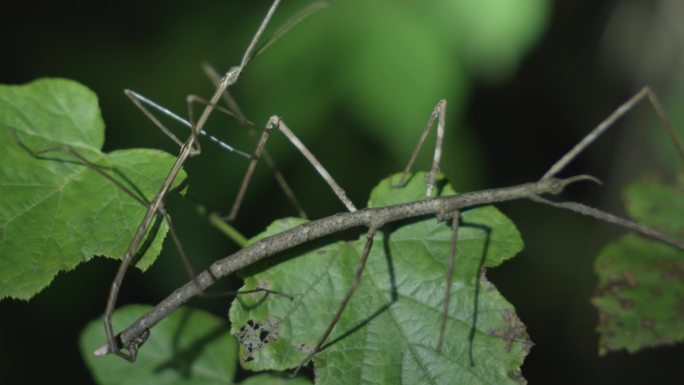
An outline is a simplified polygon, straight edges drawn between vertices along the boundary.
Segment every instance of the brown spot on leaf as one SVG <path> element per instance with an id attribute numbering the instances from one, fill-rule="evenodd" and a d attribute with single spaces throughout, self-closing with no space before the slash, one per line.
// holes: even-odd
<path id="1" fill-rule="evenodd" d="M 637 279 L 634 273 L 630 270 L 627 270 L 623 271 L 623 276 L 627 286 L 630 287 L 636 287 L 638 283 Z"/>
<path id="2" fill-rule="evenodd" d="M 523 342 L 523 351 L 528 352 L 534 344 L 530 340 L 524 325 L 513 311 L 507 309 L 502 312 L 502 317 L 506 324 L 506 326 L 489 332 L 490 336 L 498 337 L 502 339 L 506 342 L 506 346 L 505 350 L 508 354 L 511 350 L 514 342 Z"/>
<path id="3" fill-rule="evenodd" d="M 305 343 L 298 343 L 300 344 L 296 344 L 296 349 L 302 352 L 309 352 L 309 349 Z"/>
<path id="4" fill-rule="evenodd" d="M 642 327 L 649 330 L 653 330 L 655 324 L 654 320 L 646 318 L 641 322 Z"/>
<path id="5" fill-rule="evenodd" d="M 675 281 L 684 282 L 684 261 L 669 261 L 660 259 L 656 263 L 657 268 L 661 276 L 666 282 Z"/>
<path id="6" fill-rule="evenodd" d="M 626 299 L 619 299 L 620 306 L 624 309 L 627 310 L 634 308 L 634 303 L 632 300 Z"/>

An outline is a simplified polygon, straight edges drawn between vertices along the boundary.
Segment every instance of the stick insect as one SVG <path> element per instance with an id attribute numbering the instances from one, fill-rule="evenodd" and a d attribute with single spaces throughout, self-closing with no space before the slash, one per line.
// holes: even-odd
<path id="1" fill-rule="evenodd" d="M 297 370 L 309 362 L 322 348 L 357 288 L 373 243 L 373 236 L 380 227 L 390 221 L 419 215 L 434 214 L 440 219 L 451 221 L 451 241 L 447 274 L 447 290 L 444 296 L 444 311 L 440 329 L 438 351 L 442 345 L 450 300 L 450 289 L 456 262 L 461 210 L 475 205 L 524 198 L 553 206 L 570 210 L 621 226 L 684 249 L 683 243 L 664 234 L 631 221 L 576 202 L 554 202 L 542 196 L 560 193 L 565 186 L 583 180 L 597 180 L 592 177 L 582 175 L 559 180 L 556 175 L 639 101 L 648 98 L 662 121 L 680 156 L 684 161 L 684 150 L 665 115 L 658 100 L 649 88 L 644 88 L 623 104 L 550 168 L 537 182 L 514 187 L 473 193 L 464 199 L 432 199 L 441 158 L 445 127 L 446 101 L 440 101 L 434 109 L 402 176 L 396 185 L 400 186 L 404 183 L 430 130 L 437 120 L 437 136 L 432 165 L 427 179 L 426 200 L 401 209 L 411 209 L 409 214 L 401 214 L 398 207 L 385 209 L 386 216 L 379 219 L 373 216 L 378 210 L 358 210 L 343 190 L 315 157 L 278 116 L 272 116 L 264 127 L 255 152 L 251 157 L 239 150 L 230 149 L 239 155 L 248 156 L 251 160 L 229 218 L 234 219 L 258 161 L 263 154 L 266 159 L 265 145 L 272 132 L 278 129 L 304 155 L 329 185 L 348 212 L 346 224 L 321 230 L 313 236 L 308 227 L 300 227 L 309 235 L 264 252 L 255 247 L 248 248 L 236 257 L 246 256 L 238 262 L 233 258 L 217 261 L 211 268 L 197 276 L 193 286 L 185 286 L 177 290 L 174 297 L 163 302 L 154 310 L 143 317 L 115 338 L 111 329 L 111 317 L 117 294 L 132 253 L 140 241 L 136 235 L 113 284 L 105 317 L 108 345 L 97 351 L 99 355 L 114 353 L 134 362 L 136 352 L 150 328 L 172 310 L 222 277 L 260 258 L 264 258 L 280 250 L 341 229 L 362 225 L 368 228 L 367 239 L 360 260 L 344 298 L 325 331 L 309 354 L 302 362 Z M 196 140 L 199 135 L 208 135 L 201 130 L 212 110 L 220 110 L 253 127 L 259 127 L 246 119 L 227 92 L 228 87 L 236 82 L 242 69 L 247 63 L 258 39 L 279 1 L 276 1 L 246 52 L 240 67 L 234 67 L 220 80 L 212 70 L 207 70 L 217 84 L 217 90 L 209 101 L 194 96 L 188 99 L 189 106 L 196 102 L 207 105 L 197 124 L 183 119 L 139 94 L 127 90 L 128 95 L 143 112 L 181 147 L 178 164 L 200 152 Z M 186 142 L 181 142 L 152 116 L 143 104 L 158 110 L 192 129 L 192 134 Z M 163 210 L 163 198 L 170 184 L 168 177 L 165 185 L 152 203 L 138 233 L 144 233 L 151 215 Z M 226 98 L 228 108 L 217 106 L 220 97 Z M 231 146 L 209 137 L 226 149 Z M 171 181 L 178 169 L 168 174 Z M 121 348 L 129 350 L 129 354 L 121 353 Z"/>
<path id="2" fill-rule="evenodd" d="M 420 149 L 435 121 L 437 121 L 437 137 L 432 166 L 427 178 L 426 200 L 376 209 L 351 210 L 346 214 L 339 214 L 302 225 L 283 234 L 278 234 L 262 240 L 228 257 L 218 261 L 196 277 L 201 289 L 211 286 L 216 280 L 256 261 L 302 243 L 351 227 L 364 226 L 368 228 L 367 239 L 359 262 L 345 297 L 325 331 L 309 354 L 301 363 L 295 372 L 308 363 L 322 348 L 355 291 L 364 270 L 365 264 L 373 244 L 373 234 L 385 224 L 396 220 L 431 214 L 442 220 L 451 220 L 451 241 L 447 274 L 447 288 L 451 287 L 456 261 L 460 211 L 473 206 L 523 198 L 569 210 L 620 226 L 683 249 L 684 243 L 667 235 L 624 218 L 575 202 L 554 202 L 542 196 L 559 194 L 568 185 L 584 180 L 597 181 L 594 177 L 583 175 L 560 179 L 555 176 L 603 133 L 640 101 L 647 98 L 654 108 L 671 138 L 680 157 L 684 162 L 684 148 L 664 113 L 661 105 L 654 93 L 647 86 L 620 106 L 550 168 L 537 182 L 516 186 L 464 194 L 454 197 L 430 198 L 434 190 L 434 177 L 438 172 L 445 127 L 446 101 L 441 101 L 437 104 L 397 186 L 401 185 L 409 173 Z M 195 286 L 186 284 L 152 310 L 123 331 L 119 336 L 124 341 L 132 341 L 183 303 L 198 293 Z M 450 297 L 448 288 L 444 296 L 444 311 L 440 329 L 439 350 L 442 345 L 447 318 L 446 311 L 449 307 Z M 284 124 L 276 118 L 271 118 L 268 122 L 280 128 Z M 103 355 L 108 353 L 108 346 L 103 346 L 96 354 Z M 260 140 L 259 149 L 264 150 Z"/>

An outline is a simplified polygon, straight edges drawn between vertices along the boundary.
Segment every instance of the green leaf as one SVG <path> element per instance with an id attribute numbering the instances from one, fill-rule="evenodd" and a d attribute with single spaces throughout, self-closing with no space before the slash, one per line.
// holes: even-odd
<path id="1" fill-rule="evenodd" d="M 176 385 L 187 384 L 232 384 L 236 372 L 237 356 L 237 342 L 230 336 L 225 322 L 203 311 L 186 308 L 180 308 L 153 328 L 147 340 L 139 350 L 136 362 L 132 364 L 114 355 L 96 357 L 93 353 L 106 339 L 101 320 L 97 319 L 89 323 L 82 333 L 80 340 L 81 351 L 85 361 L 97 383 L 101 385 L 170 384 Z M 153 307 L 145 305 L 129 305 L 116 310 L 113 319 L 113 328 L 119 330 L 129 325 Z"/>
<path id="2" fill-rule="evenodd" d="M 666 185 L 657 179 L 652 178 L 645 178 L 631 185 L 625 190 L 624 195 L 629 216 L 647 226 L 653 227 L 679 238 L 684 238 L 684 180 L 680 180 L 677 187 Z"/>
<path id="3" fill-rule="evenodd" d="M 260 375 L 251 376 L 241 383 L 241 385 L 310 385 L 311 381 L 303 377 L 289 378 L 285 375 L 280 376 L 271 374 L 258 374 Z"/>
<path id="4" fill-rule="evenodd" d="M 129 188 L 138 191 L 149 201 L 155 196 L 174 160 L 171 155 L 152 149 L 130 149 L 103 154 L 100 150 L 104 140 L 104 126 L 94 93 L 76 82 L 62 79 L 41 79 L 25 85 L 15 86 L 0 85 L 0 206 L 0 299 L 7 297 L 29 299 L 48 285 L 59 271 L 67 271 L 97 255 L 121 259 L 147 209 L 104 177 L 72 155 L 62 151 L 45 152 L 36 157 L 20 146 L 12 132 L 33 152 L 69 146 Z M 150 266 L 160 251 L 167 228 L 165 223 L 157 221 L 143 243 L 145 251 L 137 266 L 143 270 Z M 186 177 L 182 171 L 174 186 Z"/>
<path id="5" fill-rule="evenodd" d="M 455 384 L 499 384 L 525 382 L 520 373 L 520 366 L 531 344 L 524 327 L 512 307 L 485 277 L 483 268 L 497 265 L 522 250 L 522 241 L 513 224 L 494 207 L 482 207 L 463 212 L 463 225 L 459 230 L 458 253 L 445 339 L 442 352 L 437 351 L 446 281 L 446 268 L 449 255 L 450 227 L 431 218 L 407 222 L 395 227 L 386 227 L 377 233 L 361 282 L 322 351 L 314 359 L 317 384 Z M 317 342 L 342 301 L 355 270 L 365 241 L 363 235 L 360 240 L 335 242 L 279 257 L 279 263 L 267 269 L 274 261 L 242 271 L 245 281 L 244 289 L 268 288 L 291 296 L 256 293 L 238 297 L 231 307 L 232 332 L 240 343 L 240 357 L 243 367 L 254 370 L 274 369 L 283 370 L 297 367 Z M 374 207 L 425 198 L 424 174 L 417 174 L 401 189 L 390 188 L 387 179 L 372 192 L 369 206 Z M 279 232 L 304 221 L 291 219 L 287 223 L 277 221 L 258 237 Z M 443 186 L 442 193 L 451 192 L 450 186 Z"/>
<path id="6" fill-rule="evenodd" d="M 132 364 L 116 356 L 96 357 L 93 353 L 105 340 L 104 329 L 99 319 L 90 322 L 81 334 L 80 346 L 83 357 L 97 383 L 101 385 L 109 385 L 164 384 L 169 385 L 196 384 L 234 384 L 238 355 L 237 342 L 229 333 L 225 322 L 204 311 L 182 307 L 163 320 L 151 330 L 151 334 L 139 351 L 136 362 Z M 153 307 L 146 305 L 129 305 L 116 310 L 113 319 L 113 327 L 118 330 L 129 325 Z M 311 383 L 303 378 L 288 379 L 278 374 L 260 374 L 249 378 L 241 384 L 246 385 L 306 385 Z"/>
<path id="7" fill-rule="evenodd" d="M 600 334 L 599 349 L 600 354 L 622 349 L 632 352 L 648 347 L 673 344 L 684 341 L 684 251 L 657 241 L 643 239 L 635 235 L 627 235 L 618 241 L 606 246 L 597 257 L 595 269 L 599 277 L 599 284 L 592 302 L 599 312 L 599 324 L 597 329 Z M 644 225 L 651 226 L 679 238 L 684 238 L 684 194 L 682 189 L 664 185 L 653 179 L 644 179 L 626 188 L 625 193 L 629 215 Z"/>

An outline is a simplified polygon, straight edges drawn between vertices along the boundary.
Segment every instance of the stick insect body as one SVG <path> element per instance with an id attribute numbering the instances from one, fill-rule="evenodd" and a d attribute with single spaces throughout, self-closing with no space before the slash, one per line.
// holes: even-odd
<path id="1" fill-rule="evenodd" d="M 362 226 L 368 229 L 367 240 L 358 265 L 343 300 L 323 334 L 295 372 L 321 351 L 359 283 L 373 242 L 373 235 L 385 224 L 403 219 L 432 215 L 441 220 L 450 220 L 452 233 L 447 274 L 447 287 L 444 299 L 444 310 L 437 350 L 441 350 L 450 300 L 450 289 L 458 251 L 457 244 L 461 210 L 480 205 L 497 203 L 517 199 L 526 199 L 573 211 L 624 227 L 683 249 L 684 242 L 631 221 L 576 202 L 555 202 L 543 197 L 561 193 L 566 186 L 584 180 L 597 180 L 593 177 L 582 175 L 561 179 L 556 175 L 601 134 L 642 99 L 649 98 L 684 161 L 684 148 L 672 129 L 656 97 L 649 88 L 644 88 L 622 105 L 558 161 L 538 181 L 510 187 L 468 193 L 453 197 L 432 197 L 440 164 L 445 127 L 446 101 L 442 100 L 435 107 L 397 186 L 404 183 L 422 145 L 435 121 L 437 121 L 437 137 L 432 166 L 427 177 L 426 200 L 386 207 L 358 210 L 342 189 L 322 165 L 278 116 L 271 117 L 263 128 L 254 155 L 249 155 L 204 132 L 203 127 L 212 111 L 218 109 L 256 127 L 228 102 L 228 109 L 216 106 L 222 96 L 228 100 L 227 89 L 236 82 L 244 67 L 254 55 L 255 45 L 280 1 L 276 0 L 256 33 L 244 55 L 240 66 L 234 68 L 218 81 L 216 90 L 210 100 L 192 99 L 206 105 L 197 124 L 182 118 L 165 108 L 133 91 L 125 92 L 142 111 L 181 147 L 178 159 L 157 196 L 152 202 L 128 250 L 112 285 L 105 315 L 105 327 L 108 343 L 96 351 L 96 355 L 115 354 L 134 362 L 138 350 L 153 326 L 192 297 L 199 294 L 219 279 L 239 269 L 283 250 L 341 230 Z M 214 263 L 116 336 L 111 328 L 111 317 L 123 276 L 154 214 L 163 211 L 163 199 L 174 177 L 187 158 L 200 152 L 196 138 L 202 134 L 226 150 L 251 159 L 230 217 L 234 218 L 260 156 L 265 153 L 265 143 L 273 131 L 280 131 L 308 159 L 348 211 L 301 225 L 287 231 L 258 241 L 232 255 Z M 156 119 L 143 105 L 153 108 L 193 130 L 186 142 L 181 142 Z M 275 36 L 283 34 L 276 31 Z"/>

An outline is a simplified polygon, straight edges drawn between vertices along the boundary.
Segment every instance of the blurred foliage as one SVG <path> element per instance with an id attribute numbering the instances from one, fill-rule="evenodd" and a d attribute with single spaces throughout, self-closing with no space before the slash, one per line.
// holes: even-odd
<path id="1" fill-rule="evenodd" d="M 634 352 L 647 347 L 670 345 L 684 341 L 684 252 L 664 243 L 630 234 L 605 247 L 597 258 L 595 267 L 599 278 L 597 293 L 592 302 L 599 310 L 599 324 L 597 329 L 600 334 L 599 350 L 601 354 L 621 349 Z M 681 184 L 677 187 L 667 186 L 658 181 L 643 179 L 626 189 L 625 194 L 629 214 L 634 220 L 679 238 L 684 238 L 684 191 Z"/>
<path id="2" fill-rule="evenodd" d="M 506 2 L 489 0 L 480 2 L 458 1 L 338 1 L 332 0 L 329 7 L 303 21 L 251 65 L 240 82 L 246 89 L 240 100 L 247 109 L 261 114 L 256 121 L 264 121 L 268 114 L 276 113 L 283 116 L 293 129 L 304 138 L 327 137 L 331 131 L 365 137 L 394 158 L 394 165 L 405 162 L 438 99 L 448 99 L 448 142 L 444 153 L 451 154 L 450 163 L 458 166 L 446 172 L 460 175 L 457 185 L 477 183 L 472 181 L 481 180 L 476 145 L 462 130 L 462 114 L 467 105 L 473 78 L 502 79 L 514 72 L 521 59 L 543 33 L 551 6 L 545 1 Z M 336 162 L 342 162 L 352 153 L 359 154 L 352 142 L 335 148 Z M 378 156 L 362 154 L 367 163 L 374 163 Z M 430 150 L 425 149 L 422 159 L 426 165 Z M 292 148 L 278 149 L 291 155 Z M 291 3 L 285 13 L 294 7 Z"/>

